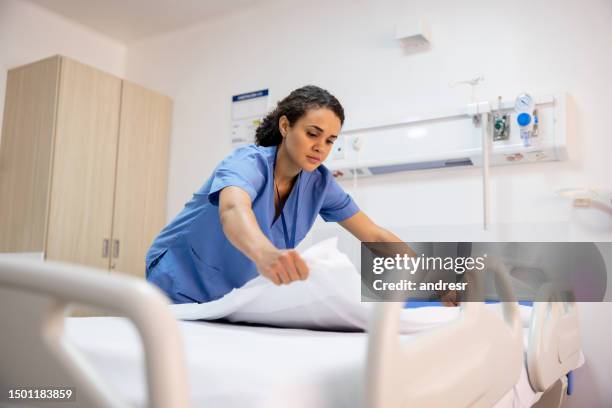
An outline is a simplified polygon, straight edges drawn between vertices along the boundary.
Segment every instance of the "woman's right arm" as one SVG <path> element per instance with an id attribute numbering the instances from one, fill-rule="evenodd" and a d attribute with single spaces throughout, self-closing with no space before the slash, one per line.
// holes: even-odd
<path id="1" fill-rule="evenodd" d="M 219 213 L 224 232 L 229 241 L 255 263 L 260 274 L 266 277 L 278 285 L 287 284 L 296 280 L 305 280 L 308 276 L 308 267 L 296 250 L 280 250 L 275 247 L 260 229 L 255 216 L 252 210 L 250 197 L 247 192 L 237 186 L 229 186 L 222 189 L 219 198 Z"/>

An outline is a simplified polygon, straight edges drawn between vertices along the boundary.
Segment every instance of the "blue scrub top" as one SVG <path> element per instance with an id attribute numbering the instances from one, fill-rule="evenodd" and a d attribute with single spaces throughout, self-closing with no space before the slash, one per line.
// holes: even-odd
<path id="1" fill-rule="evenodd" d="M 337 222 L 347 219 L 359 211 L 353 200 L 337 183 L 328 169 L 322 164 L 314 172 L 301 171 L 282 209 L 282 215 L 275 220 L 274 189 L 273 170 L 278 146 L 265 147 L 250 145 L 236 149 L 218 165 L 211 176 L 169 225 L 164 228 L 154 241 L 146 256 L 146 279 L 161 288 L 174 303 L 207 302 L 220 298 L 235 288 L 240 287 L 259 275 L 255 264 L 240 251 L 226 238 L 221 225 L 218 208 L 220 191 L 227 186 L 237 186 L 246 191 L 251 198 L 252 208 L 260 228 L 275 246 L 280 249 L 293 248 L 300 243 L 312 226 L 318 214 L 327 222 Z"/>

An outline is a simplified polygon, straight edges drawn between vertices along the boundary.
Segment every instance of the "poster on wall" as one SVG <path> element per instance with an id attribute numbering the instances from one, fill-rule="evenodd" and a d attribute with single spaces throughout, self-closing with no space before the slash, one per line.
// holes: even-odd
<path id="1" fill-rule="evenodd" d="M 232 96 L 232 113 L 231 146 L 234 148 L 253 143 L 255 139 L 255 131 L 267 113 L 268 109 L 269 89 L 255 91 Z"/>

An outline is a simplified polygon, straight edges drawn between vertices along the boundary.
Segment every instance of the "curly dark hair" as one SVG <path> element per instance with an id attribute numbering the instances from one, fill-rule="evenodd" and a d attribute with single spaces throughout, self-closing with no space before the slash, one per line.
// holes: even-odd
<path id="1" fill-rule="evenodd" d="M 279 145 L 282 141 L 282 137 L 279 127 L 279 120 L 283 115 L 286 116 L 291 126 L 310 109 L 328 108 L 333 111 L 340 120 L 342 126 L 344 122 L 344 111 L 342 106 L 336 98 L 326 90 L 313 85 L 308 85 L 294 90 L 286 97 L 278 103 L 276 108 L 266 116 L 256 130 L 256 144 L 262 146 L 274 146 Z"/>

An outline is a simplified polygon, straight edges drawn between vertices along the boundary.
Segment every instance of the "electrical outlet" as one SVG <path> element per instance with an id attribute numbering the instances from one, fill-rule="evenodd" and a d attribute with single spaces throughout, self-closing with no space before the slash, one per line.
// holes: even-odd
<path id="1" fill-rule="evenodd" d="M 333 148 L 331 155 L 332 160 L 341 160 L 346 159 L 346 138 L 344 135 L 340 134 L 337 139 L 334 143 Z"/>

